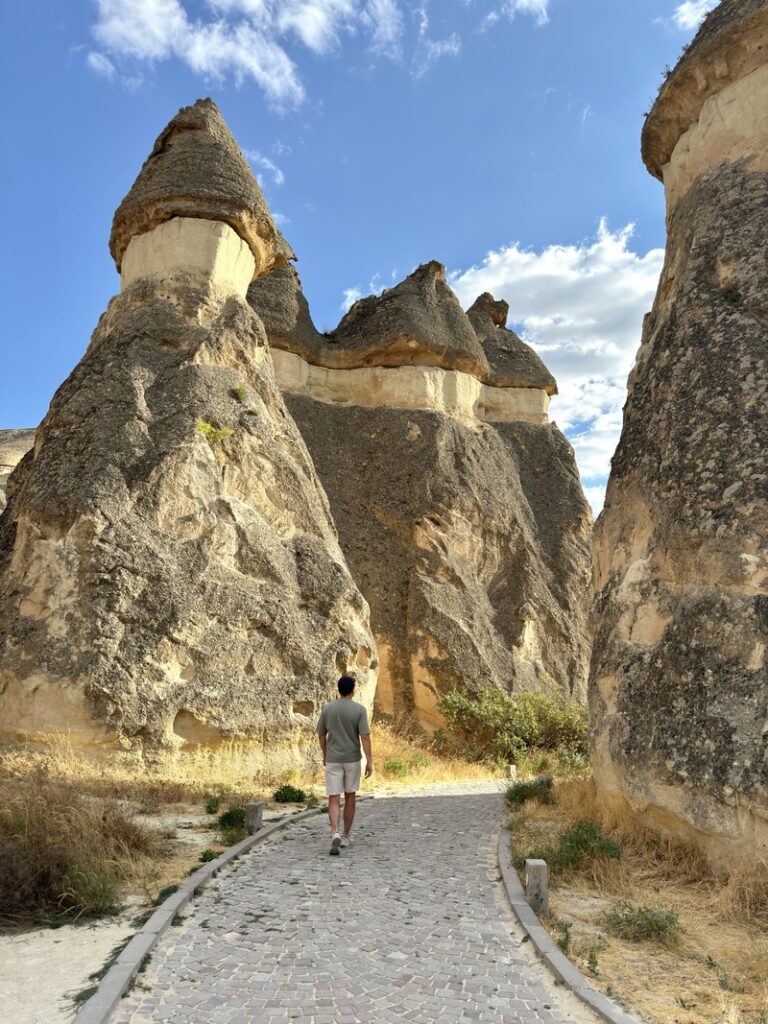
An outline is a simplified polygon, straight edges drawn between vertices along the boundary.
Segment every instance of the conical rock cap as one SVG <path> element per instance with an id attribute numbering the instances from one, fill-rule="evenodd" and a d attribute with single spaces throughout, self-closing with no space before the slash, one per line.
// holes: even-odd
<path id="1" fill-rule="evenodd" d="M 185 217 L 215 220 L 229 224 L 249 246 L 256 260 L 256 275 L 284 264 L 293 255 L 275 225 L 259 185 L 214 100 L 204 99 L 179 111 L 159 136 L 131 189 L 115 212 L 110 239 L 110 250 L 119 271 L 126 248 L 133 237 L 142 234 L 175 217 Z"/>

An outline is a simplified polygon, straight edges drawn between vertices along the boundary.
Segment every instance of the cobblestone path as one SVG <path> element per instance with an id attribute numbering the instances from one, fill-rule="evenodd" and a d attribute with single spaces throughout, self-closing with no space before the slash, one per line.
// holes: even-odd
<path id="1" fill-rule="evenodd" d="M 495 857 L 495 829 L 502 812 L 499 794 L 363 800 L 359 805 L 354 846 L 337 858 L 329 857 L 327 820 L 315 817 L 292 826 L 239 860 L 200 894 L 184 922 L 165 933 L 133 992 L 125 998 L 111 1020 L 119 1024 L 167 1021 L 176 1024 L 269 1024 L 291 1020 L 298 1024 L 468 1024 L 530 1024 L 594 1020 L 583 1006 L 556 986 L 522 943 L 499 883 Z"/>

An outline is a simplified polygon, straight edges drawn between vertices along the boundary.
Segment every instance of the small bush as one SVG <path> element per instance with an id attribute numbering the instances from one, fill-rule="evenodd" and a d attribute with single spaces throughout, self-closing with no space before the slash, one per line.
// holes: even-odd
<path id="1" fill-rule="evenodd" d="M 412 770 L 416 771 L 429 768 L 432 764 L 432 760 L 428 755 L 421 753 L 416 753 L 409 758 L 408 763 L 408 767 Z"/>
<path id="2" fill-rule="evenodd" d="M 304 803 L 307 799 L 307 795 L 305 791 L 290 784 L 286 783 L 279 787 L 273 794 L 273 801 L 280 803 Z"/>
<path id="3" fill-rule="evenodd" d="M 211 447 L 213 447 L 235 433 L 234 429 L 226 427 L 218 428 L 209 422 L 200 420 L 196 424 L 196 430 L 205 437 Z"/>
<path id="4" fill-rule="evenodd" d="M 534 693 L 507 694 L 501 691 L 490 691 L 478 696 L 469 696 L 453 690 L 441 699 L 440 709 L 447 721 L 447 729 L 461 739 L 467 752 L 478 759 L 516 763 L 522 754 L 530 748 L 538 748 L 541 752 L 567 750 L 583 756 L 587 755 L 587 711 L 584 706 L 561 697 Z"/>
<path id="5" fill-rule="evenodd" d="M 506 791 L 506 800 L 509 807 L 518 808 L 531 799 L 545 804 L 552 803 L 553 799 L 552 789 L 553 785 L 552 776 L 545 775 L 528 781 L 521 781 L 509 785 Z"/>
<path id="6" fill-rule="evenodd" d="M 401 778 L 405 778 L 409 773 L 409 765 L 402 757 L 396 756 L 392 756 L 384 761 L 382 767 L 385 774 Z"/>
<path id="7" fill-rule="evenodd" d="M 620 859 L 623 850 L 619 844 L 603 836 L 601 826 L 593 821 L 584 819 L 578 822 L 560 835 L 555 845 L 538 847 L 524 854 L 518 854 L 514 862 L 521 868 L 527 858 L 546 860 L 551 870 L 568 871 L 578 870 L 587 863 L 596 859 Z"/>
<path id="8" fill-rule="evenodd" d="M 645 906 L 635 907 L 626 901 L 619 901 L 605 916 L 606 927 L 617 937 L 636 942 L 648 941 L 669 942 L 676 938 L 681 929 L 678 915 L 673 911 Z"/>
<path id="9" fill-rule="evenodd" d="M 239 385 L 232 389 L 230 393 L 233 398 L 242 403 L 244 402 L 247 394 L 247 389 L 243 385 Z"/>
<path id="10" fill-rule="evenodd" d="M 217 813 L 221 807 L 222 798 L 218 796 L 207 796 L 204 803 L 206 813 L 212 815 Z"/>
<path id="11" fill-rule="evenodd" d="M 159 906 L 167 899 L 177 891 L 179 887 L 178 884 L 171 884 L 166 886 L 160 890 L 153 901 L 155 906 Z"/>
<path id="12" fill-rule="evenodd" d="M 206 848 L 200 855 L 198 860 L 202 863 L 206 863 L 211 861 L 215 859 L 220 855 L 220 851 L 215 850 L 211 848 Z"/>
<path id="13" fill-rule="evenodd" d="M 225 832 L 235 829 L 240 829 L 245 830 L 246 826 L 245 810 L 244 806 L 234 806 L 225 811 L 218 817 L 217 822 L 220 829 Z"/>

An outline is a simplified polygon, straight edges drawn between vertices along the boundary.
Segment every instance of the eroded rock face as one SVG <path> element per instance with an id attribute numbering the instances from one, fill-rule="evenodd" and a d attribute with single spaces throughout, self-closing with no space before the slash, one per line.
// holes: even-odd
<path id="1" fill-rule="evenodd" d="M 337 330 L 323 336 L 315 330 L 295 271 L 284 268 L 253 283 L 248 301 L 264 320 L 284 398 L 305 439 L 326 492 L 352 574 L 369 603 L 380 659 L 376 707 L 387 715 L 410 717 L 430 731 L 441 724 L 439 696 L 455 688 L 465 691 L 532 689 L 584 696 L 589 651 L 585 622 L 588 597 L 590 516 L 569 444 L 545 413 L 555 383 L 532 350 L 505 328 L 506 312 L 501 303 L 492 315 L 481 305 L 468 317 L 446 285 L 441 265 L 432 262 L 380 297 L 361 300 Z M 501 371 L 491 366 L 484 345 L 515 362 Z M 504 379 L 506 388 L 481 382 Z"/>
<path id="2" fill-rule="evenodd" d="M 35 429 L 15 429 L 13 430 L 0 430 L 0 513 L 7 503 L 5 494 L 9 476 L 14 468 L 32 446 L 34 442 Z"/>
<path id="3" fill-rule="evenodd" d="M 649 167 L 664 179 L 668 201 L 668 241 L 665 266 L 652 312 L 646 318 L 640 351 L 631 377 L 622 435 L 613 463 L 605 509 L 595 526 L 596 635 L 590 682 L 594 773 L 604 799 L 628 802 L 662 828 L 694 838 L 714 861 L 749 851 L 768 856 L 768 489 L 768 261 L 765 256 L 768 221 L 768 2 L 726 2 L 711 15 L 663 89 L 644 129 L 644 154 Z"/>
<path id="4" fill-rule="evenodd" d="M 30 736 L 66 731 L 75 743 L 140 741 L 149 746 L 212 743 L 231 736 L 259 739 L 272 748 L 290 745 L 332 692 L 340 671 L 354 670 L 360 682 L 360 700 L 372 705 L 376 660 L 366 604 L 349 575 L 324 494 L 303 441 L 276 387 L 263 325 L 244 299 L 257 262 L 249 243 L 205 203 L 200 214 L 163 221 L 129 240 L 123 259 L 124 291 L 110 302 L 79 365 L 56 393 L 32 451 L 10 477 L 7 508 L 0 519 L 0 712 L 4 732 Z M 182 111 L 173 122 L 214 124 L 181 137 L 196 137 L 211 160 L 210 135 L 228 158 L 235 145 L 216 109 L 209 103 Z M 163 179 L 171 197 L 179 190 L 172 172 Z M 154 224 L 153 217 L 133 211 L 134 224 Z M 136 256 L 126 279 L 130 250 L 138 243 Z"/>

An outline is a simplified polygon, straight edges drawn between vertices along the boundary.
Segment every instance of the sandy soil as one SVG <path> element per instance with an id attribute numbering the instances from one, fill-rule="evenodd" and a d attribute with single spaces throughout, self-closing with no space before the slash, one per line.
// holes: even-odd
<path id="1" fill-rule="evenodd" d="M 2 994 L 3 1018 L 16 1024 L 63 1024 L 72 1020 L 75 1014 L 72 998 L 75 993 L 92 985 L 87 977 L 101 967 L 116 944 L 135 931 L 135 911 L 121 917 L 93 925 L 67 926 L 57 929 L 38 929 L 0 936 L 0 990 Z"/>

